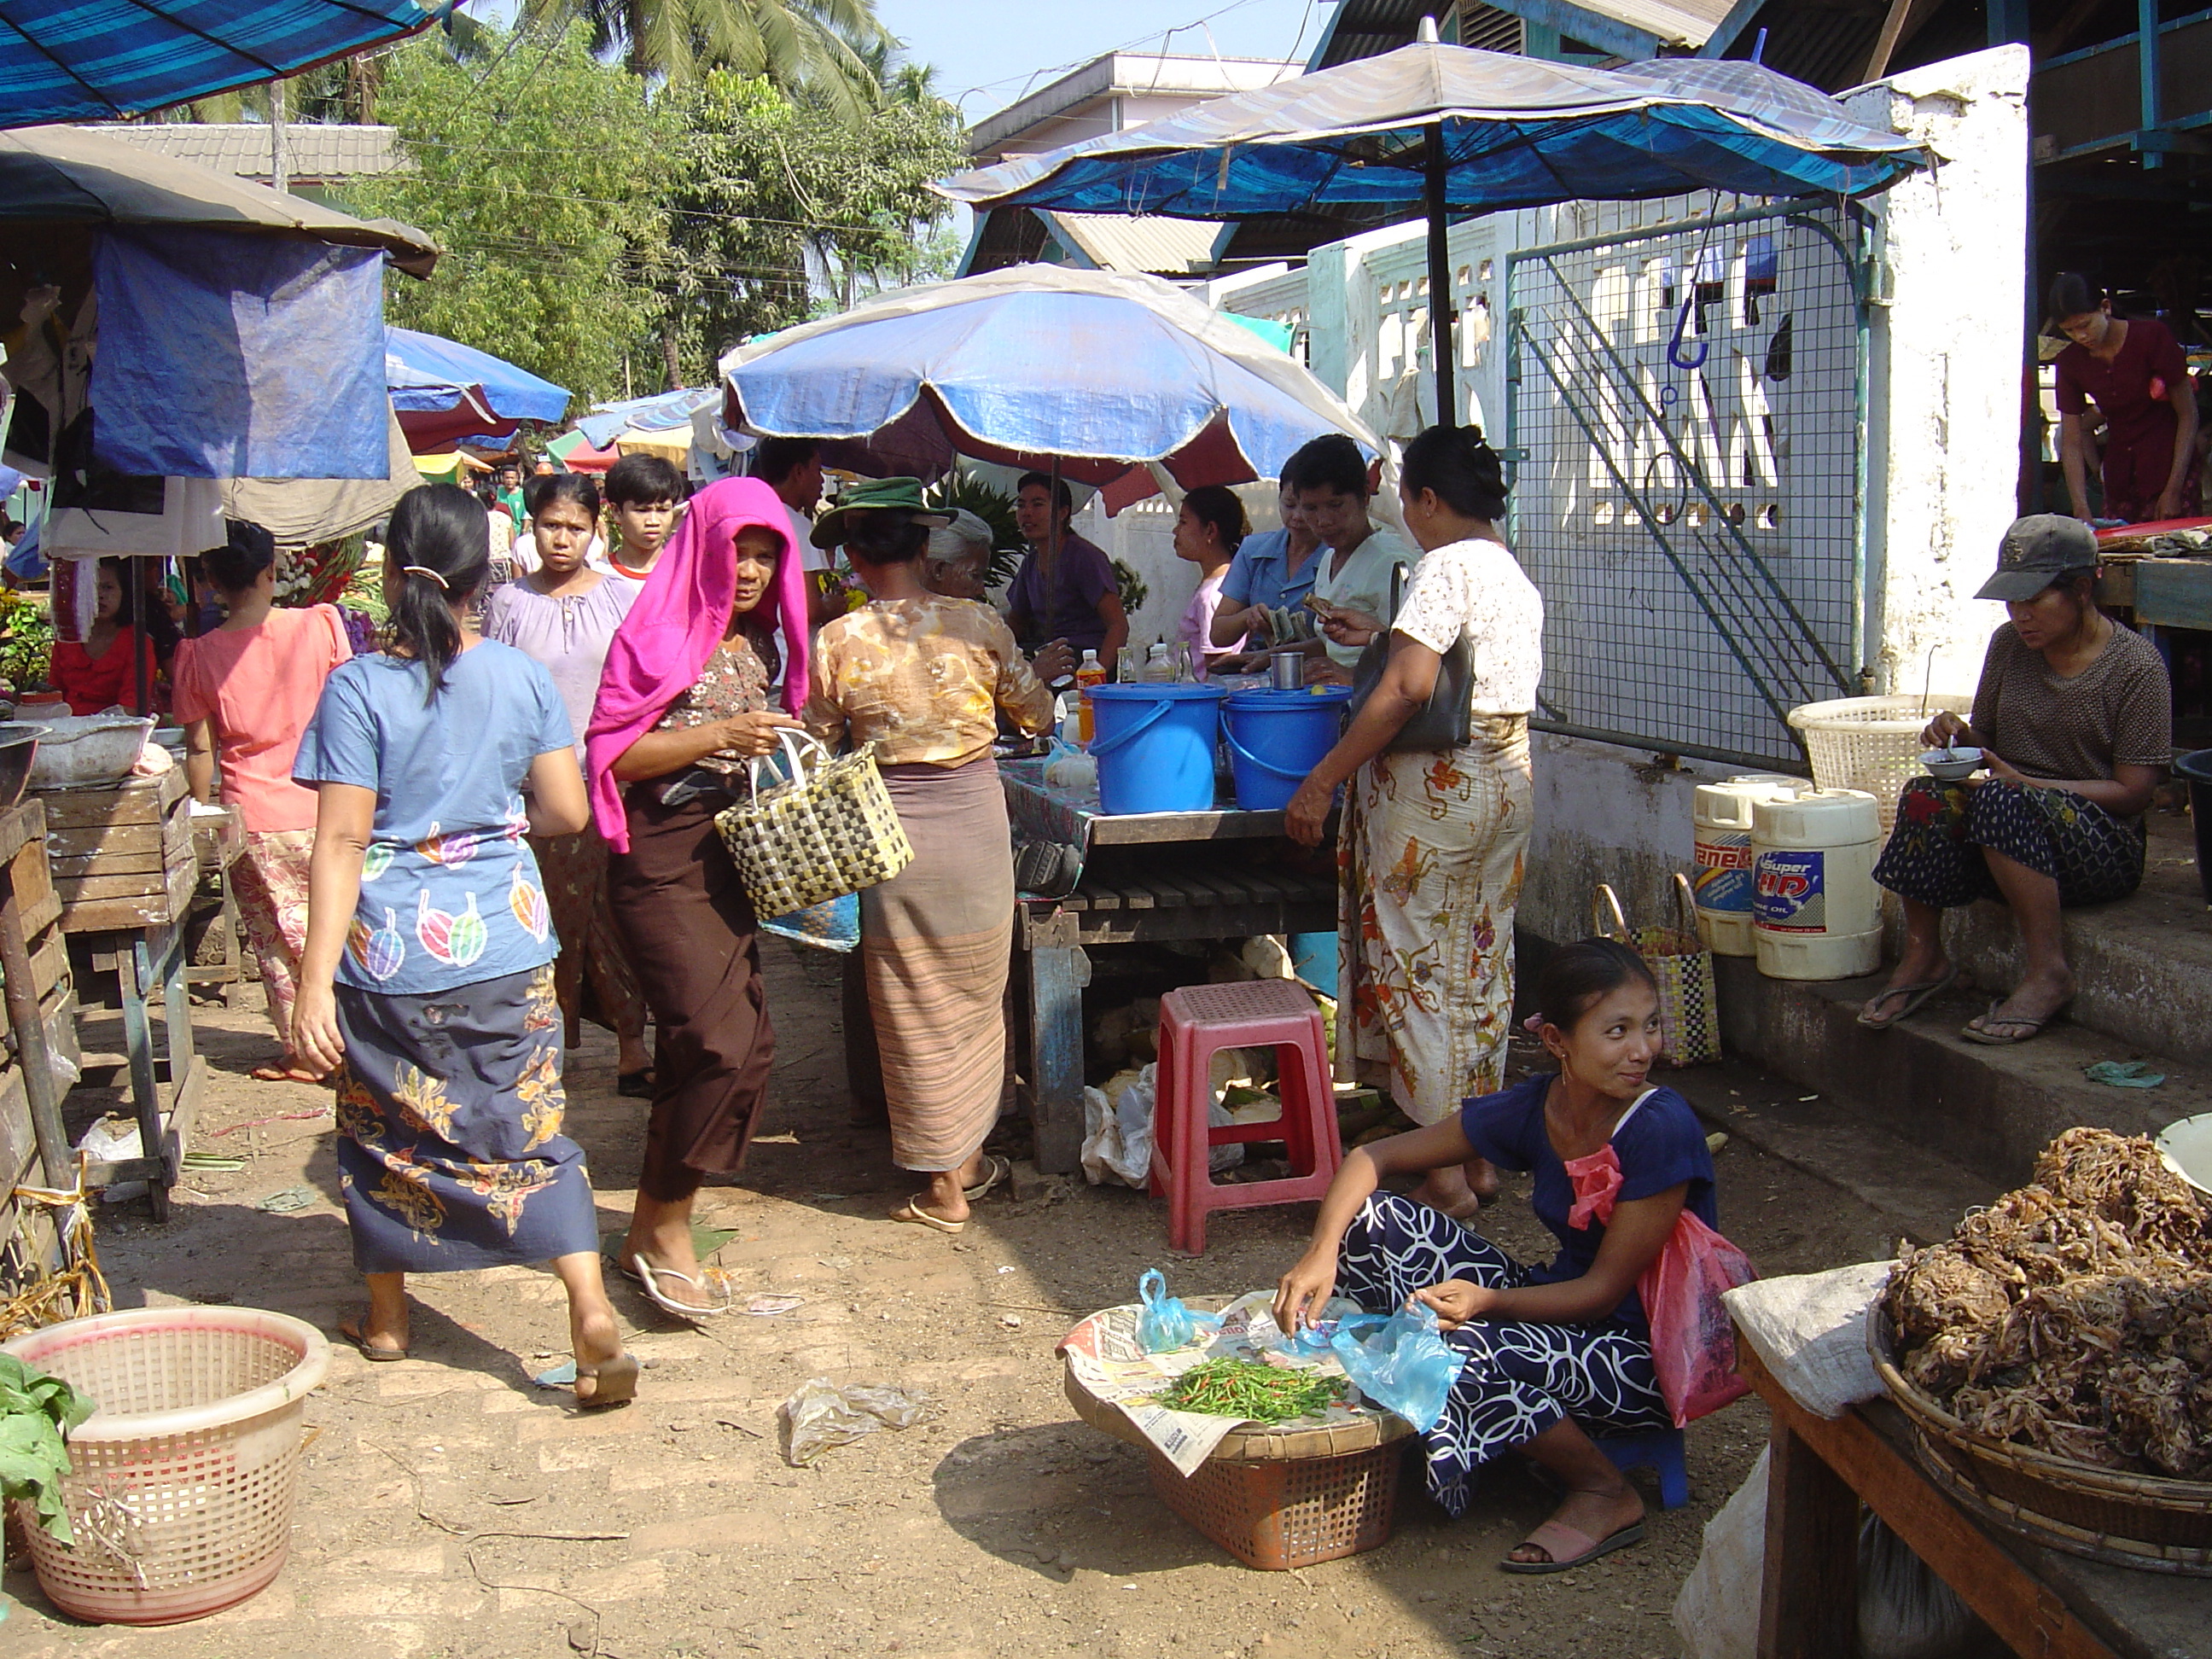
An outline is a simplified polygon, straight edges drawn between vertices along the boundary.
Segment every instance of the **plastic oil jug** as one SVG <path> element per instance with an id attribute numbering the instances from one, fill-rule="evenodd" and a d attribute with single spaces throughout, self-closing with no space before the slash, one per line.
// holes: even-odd
<path id="1" fill-rule="evenodd" d="M 1753 805 L 1759 799 L 1771 799 L 1804 787 L 1804 780 L 1778 774 L 1745 774 L 1698 787 L 1694 793 L 1693 889 L 1698 927 L 1707 948 L 1717 954 L 1751 957 L 1755 954 L 1752 919 L 1754 878 L 1751 848 Z"/>
<path id="2" fill-rule="evenodd" d="M 1882 844 L 1877 799 L 1863 791 L 1801 787 L 1786 796 L 1753 802 L 1752 845 L 1754 867 L 1753 921 L 1754 951 L 1759 972 L 1771 977 L 1808 981 L 1836 980 L 1870 974 L 1881 963 L 1881 901 L 1871 873 Z"/>

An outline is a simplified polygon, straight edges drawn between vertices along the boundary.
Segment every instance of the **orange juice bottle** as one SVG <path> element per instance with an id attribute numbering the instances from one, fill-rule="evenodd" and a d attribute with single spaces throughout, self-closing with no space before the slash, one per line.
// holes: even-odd
<path id="1" fill-rule="evenodd" d="M 1090 689 L 1104 683 L 1107 678 L 1106 672 L 1095 650 L 1086 649 L 1074 677 L 1079 701 L 1079 730 L 1080 741 L 1086 749 L 1092 740 L 1094 727 L 1093 705 L 1087 693 Z"/>

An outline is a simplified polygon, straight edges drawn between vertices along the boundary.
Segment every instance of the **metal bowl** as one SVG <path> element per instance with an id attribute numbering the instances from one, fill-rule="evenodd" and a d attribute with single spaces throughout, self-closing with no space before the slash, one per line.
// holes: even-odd
<path id="1" fill-rule="evenodd" d="M 1923 752 L 1918 759 L 1927 775 L 1943 781 L 1962 781 L 1983 765 L 1982 752 L 1978 747 L 1962 746 L 1950 749 L 1932 749 Z"/>
<path id="2" fill-rule="evenodd" d="M 21 800 L 44 726 L 30 722 L 0 722 L 0 811 L 10 810 Z"/>

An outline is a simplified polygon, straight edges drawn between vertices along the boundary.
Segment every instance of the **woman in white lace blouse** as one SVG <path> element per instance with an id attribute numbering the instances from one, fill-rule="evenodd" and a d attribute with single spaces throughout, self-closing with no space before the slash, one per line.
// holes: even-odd
<path id="1" fill-rule="evenodd" d="M 1359 1080 L 1386 1087 L 1399 1107 L 1424 1126 L 1446 1118 L 1465 1099 L 1501 1089 L 1513 1000 L 1513 924 L 1533 811 L 1528 726 L 1541 670 L 1542 600 L 1494 528 L 1506 505 L 1499 460 L 1476 428 L 1433 427 L 1407 446 L 1401 474 L 1405 528 L 1424 550 L 1389 631 L 1389 651 L 1382 678 L 1335 746 L 1307 778 L 1288 808 L 1289 833 L 1306 845 L 1317 844 L 1336 787 L 1347 784 L 1340 836 L 1340 933 Z M 1468 742 L 1443 749 L 1393 749 L 1409 718 L 1428 702 L 1446 656 L 1463 636 L 1470 647 Z M 1471 1215 L 1497 1180 L 1479 1158 L 1462 1169 L 1433 1171 L 1414 1196 L 1458 1218 Z M 1364 645 L 1384 630 L 1382 619 L 1338 611 L 1323 625 L 1338 644 Z"/>

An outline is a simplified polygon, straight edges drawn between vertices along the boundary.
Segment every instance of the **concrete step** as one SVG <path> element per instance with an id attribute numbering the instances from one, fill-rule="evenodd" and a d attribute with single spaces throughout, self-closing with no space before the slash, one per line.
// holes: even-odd
<path id="1" fill-rule="evenodd" d="M 1683 1094 L 1710 1127 L 1727 1132 L 1734 1140 L 1777 1158 L 1856 1199 L 1876 1213 L 1887 1231 L 1885 1249 L 1901 1237 L 1920 1245 L 1948 1238 L 1967 1209 L 1989 1203 L 2004 1189 L 2001 1182 L 1869 1123 L 1865 1115 L 1825 1094 L 1807 1096 L 1800 1085 L 1759 1068 L 1733 1060 L 1725 1065 L 1655 1073 L 1655 1078 Z M 1725 1151 L 1720 1166 L 1723 1231 L 1730 1222 Z"/>
<path id="2" fill-rule="evenodd" d="M 1856 1013 L 1887 976 L 1820 983 L 1774 981 L 1759 975 L 1749 959 L 1720 958 L 1717 963 L 1724 1041 L 1730 1051 L 1790 1081 L 1857 1126 L 1895 1138 L 1899 1170 L 1881 1172 L 1886 1180 L 1941 1159 L 2002 1191 L 2024 1182 L 2041 1147 L 2068 1127 L 2092 1123 L 2128 1133 L 2154 1133 L 2178 1118 L 2212 1111 L 2212 1024 L 2196 1027 L 2185 1057 L 2069 1021 L 2057 1023 L 2032 1042 L 2002 1048 L 1969 1043 L 1957 1034 L 1988 999 L 1957 993 L 1936 999 L 1905 1024 L 1877 1032 L 1856 1024 Z M 2167 1076 L 2154 1090 L 2121 1089 L 2089 1081 L 2083 1070 L 2098 1060 L 2144 1059 Z M 2169 981 L 2158 994 L 2173 999 L 2212 998 L 2208 973 L 2192 988 Z M 1814 1114 L 1807 1118 L 1808 1135 L 1841 1131 L 1844 1121 Z M 1778 1109 L 1786 1119 L 1799 1104 L 1791 1101 Z"/>
<path id="3" fill-rule="evenodd" d="M 2145 1051 L 2204 1063 L 2212 1060 L 2212 923 L 2196 870 L 2191 821 L 2185 817 L 2153 812 L 2148 818 L 2149 843 L 2144 885 L 2126 901 L 2066 913 L 2065 949 L 2081 988 L 2069 1015 L 2072 1023 Z M 2021 973 L 2017 935 L 2008 909 L 1984 902 L 1952 915 L 1946 936 L 1954 962 L 1968 971 L 1984 1003 L 2008 992 Z"/>

